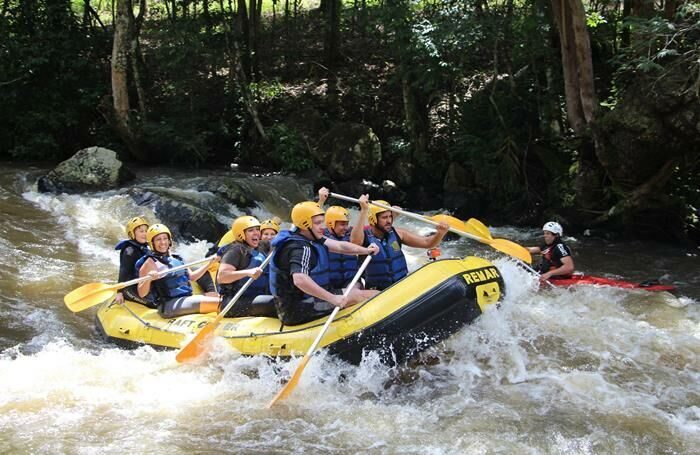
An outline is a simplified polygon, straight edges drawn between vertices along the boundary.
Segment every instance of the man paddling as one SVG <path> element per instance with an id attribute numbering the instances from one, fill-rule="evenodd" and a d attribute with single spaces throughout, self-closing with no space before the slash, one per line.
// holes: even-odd
<path id="1" fill-rule="evenodd" d="M 365 288 L 383 290 L 405 277 L 408 273 L 407 263 L 402 248 L 403 244 L 413 247 L 429 249 L 437 246 L 450 228 L 445 222 L 438 223 L 437 232 L 427 237 L 420 236 L 404 229 L 393 227 L 394 217 L 393 212 L 369 203 L 368 195 L 364 195 L 359 198 L 361 211 L 355 226 L 351 233 L 350 239 L 353 244 L 365 246 L 376 245 L 379 249 L 379 253 L 375 255 L 366 270 L 366 279 Z M 387 201 L 375 201 L 383 205 L 390 206 Z M 368 220 L 369 226 L 364 227 L 364 220 Z"/>
<path id="2" fill-rule="evenodd" d="M 376 246 L 362 247 L 348 242 L 329 239 L 323 236 L 325 211 L 315 202 L 305 201 L 294 206 L 291 216 L 294 229 L 281 231 L 272 241 L 272 245 L 275 250 L 270 266 L 270 288 L 275 298 L 279 319 L 286 325 L 296 325 L 308 322 L 331 313 L 334 306 L 342 308 L 364 301 L 376 295 L 377 291 L 364 291 L 354 287 L 346 297 L 342 295 L 342 289 L 333 288 L 330 284 L 330 276 L 328 252 L 350 255 L 361 255 L 376 254 L 378 250 Z"/>
<path id="3" fill-rule="evenodd" d="M 329 262 L 331 286 L 335 288 L 342 288 L 348 284 L 355 275 L 359 267 L 358 261 L 356 257 L 329 252 Z M 325 217 L 325 223 L 327 227 L 324 231 L 324 236 L 331 239 L 341 241 L 350 241 L 352 229 L 349 225 L 350 217 L 349 212 L 344 207 L 338 206 L 331 206 L 326 210 Z M 319 206 L 323 206 L 329 195 L 329 190 L 323 186 L 318 193 L 319 198 L 318 202 Z"/>
<path id="4" fill-rule="evenodd" d="M 528 250 L 533 254 L 542 254 L 542 259 L 538 269 L 541 281 L 547 281 L 553 278 L 569 278 L 574 271 L 575 267 L 570 248 L 562 242 L 563 228 L 558 222 L 550 221 L 543 225 L 544 244 L 540 247 L 529 247 Z"/>

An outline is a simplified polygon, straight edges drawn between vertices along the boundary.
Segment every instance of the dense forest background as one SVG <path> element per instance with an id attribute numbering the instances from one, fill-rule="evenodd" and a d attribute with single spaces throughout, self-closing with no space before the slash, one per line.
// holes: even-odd
<path id="1" fill-rule="evenodd" d="M 367 181 L 377 182 L 379 194 L 414 207 L 452 209 L 457 215 L 486 217 L 488 221 L 535 225 L 553 216 L 574 230 L 599 228 L 671 240 L 698 239 L 700 193 L 700 3 L 676 0 L 627 0 L 583 2 L 579 0 L 378 0 L 323 0 L 319 3 L 295 0 L 0 0 L 0 159 L 61 161 L 87 146 L 98 145 L 116 150 L 122 158 L 149 165 L 204 166 L 234 162 L 244 166 L 310 175 L 347 191 L 366 190 Z M 380 185 L 388 178 L 397 186 Z"/>

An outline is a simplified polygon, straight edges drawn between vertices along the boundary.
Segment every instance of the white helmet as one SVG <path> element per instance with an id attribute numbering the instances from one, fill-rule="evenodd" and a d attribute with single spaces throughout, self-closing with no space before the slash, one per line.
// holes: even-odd
<path id="1" fill-rule="evenodd" d="M 553 221 L 548 221 L 550 222 L 545 223 L 542 229 L 544 231 L 548 231 L 560 236 L 563 234 L 563 230 L 562 226 L 558 223 Z"/>

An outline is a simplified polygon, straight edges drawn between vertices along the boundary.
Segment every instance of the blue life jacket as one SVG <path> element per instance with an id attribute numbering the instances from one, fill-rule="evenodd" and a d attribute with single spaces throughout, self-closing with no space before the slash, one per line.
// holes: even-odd
<path id="1" fill-rule="evenodd" d="M 169 274 L 162 278 L 152 282 L 152 287 L 155 288 L 157 299 L 162 301 L 174 298 L 193 295 L 193 290 L 188 279 L 187 268 L 177 272 Z M 162 271 L 184 265 L 182 257 L 175 255 L 162 256 L 150 252 L 137 261 L 135 270 L 140 271 L 140 269 L 148 258 L 154 259 L 158 271 Z"/>
<path id="2" fill-rule="evenodd" d="M 131 246 L 145 254 L 150 251 L 147 244 L 141 244 L 131 239 L 122 240 L 115 245 L 115 250 L 124 250 L 127 246 Z"/>
<path id="3" fill-rule="evenodd" d="M 374 288 L 382 291 L 408 274 L 407 262 L 402 251 L 402 242 L 396 230 L 392 228 L 391 232 L 384 235 L 382 239 L 375 236 L 369 227 L 364 230 L 366 240 L 365 244 L 374 243 L 379 247 L 379 252 L 373 256 L 366 270 L 366 289 Z"/>
<path id="4" fill-rule="evenodd" d="M 131 239 L 122 240 L 115 245 L 115 250 L 120 251 L 121 259 L 124 260 L 123 255 L 126 248 L 130 246 L 134 248 L 138 253 L 139 259 L 144 256 L 150 252 L 150 250 L 146 244 L 141 244 Z M 128 281 L 139 277 L 138 269 L 126 270 L 122 271 L 121 267 L 129 267 L 132 265 L 127 263 L 128 264 L 120 264 L 120 281 L 124 280 Z M 128 276 L 121 276 L 123 272 Z"/>
<path id="5" fill-rule="evenodd" d="M 348 284 L 353 279 L 359 268 L 357 256 L 336 253 L 328 251 L 330 271 L 330 282 L 332 287 L 338 289 L 342 288 Z M 329 228 L 324 231 L 325 236 L 338 241 L 349 241 L 352 229 L 351 227 L 342 238 L 338 238 Z"/>
<path id="6" fill-rule="evenodd" d="M 139 276 L 138 272 L 134 266 L 138 260 L 150 251 L 146 244 L 142 244 L 132 239 L 126 239 L 117 243 L 114 249 L 120 251 L 120 261 L 119 280 L 120 282 L 133 280 Z M 148 296 L 142 298 L 138 295 L 137 284 L 124 288 L 120 291 L 126 299 L 152 307 L 156 307 Z M 133 248 L 135 253 L 127 255 L 126 249 L 130 247 Z"/>
<path id="7" fill-rule="evenodd" d="M 269 268 L 266 267 L 260 277 L 253 281 L 243 294 L 243 296 L 250 297 L 255 297 L 259 295 L 270 295 L 269 284 Z M 243 278 L 232 283 L 222 284 L 218 284 L 220 294 L 225 295 L 235 295 L 242 286 L 246 283 L 249 278 Z M 251 258 L 245 269 L 260 267 L 267 257 L 255 248 L 251 252 Z M 224 255 L 228 249 L 237 243 L 233 242 L 220 248 L 217 254 Z"/>
<path id="8" fill-rule="evenodd" d="M 274 249 L 273 256 L 270 262 L 270 270 L 269 285 L 272 295 L 278 296 L 277 281 L 279 275 L 286 273 L 280 269 L 276 262 L 277 254 L 285 243 L 290 242 L 298 242 L 306 244 L 310 246 L 316 251 L 317 259 L 317 263 L 315 267 L 309 271 L 309 276 L 321 287 L 328 290 L 330 286 L 329 260 L 327 247 L 321 243 L 312 241 L 302 236 L 296 231 L 283 230 L 272 240 L 271 244 Z M 311 297 L 305 294 L 303 298 Z"/>

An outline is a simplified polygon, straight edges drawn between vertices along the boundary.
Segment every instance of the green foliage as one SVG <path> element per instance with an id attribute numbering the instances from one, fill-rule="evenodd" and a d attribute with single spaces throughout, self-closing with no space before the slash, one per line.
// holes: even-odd
<path id="1" fill-rule="evenodd" d="M 102 144 L 109 144 L 112 138 L 97 110 L 100 99 L 108 90 L 103 70 L 111 43 L 111 36 L 81 27 L 75 20 L 65 3 L 47 0 L 35 2 L 9 1 L 7 13 L 0 18 L 0 109 L 0 156 L 24 159 L 62 159 L 86 146 L 92 145 L 102 136 Z"/>
<path id="2" fill-rule="evenodd" d="M 291 172 L 304 171 L 313 168 L 313 160 L 310 155 L 304 140 L 296 130 L 283 124 L 277 124 L 267 130 L 269 137 L 271 152 L 271 161 L 284 171 Z"/>
<path id="3" fill-rule="evenodd" d="M 284 86 L 277 80 L 272 81 L 267 81 L 253 82 L 249 84 L 252 92 L 257 99 L 262 102 L 267 102 L 272 100 L 277 97 L 281 96 L 284 92 Z"/>
<path id="4" fill-rule="evenodd" d="M 591 28 L 595 28 L 602 24 L 606 24 L 608 22 L 605 18 L 600 12 L 596 11 L 587 11 L 586 18 L 586 25 Z"/>
<path id="5" fill-rule="evenodd" d="M 622 25 L 627 28 L 632 36 L 630 45 L 620 50 L 613 60 L 617 68 L 616 80 L 624 81 L 638 72 L 661 79 L 676 67 L 680 66 L 693 78 L 693 82 L 697 84 L 700 77 L 700 48 L 698 44 L 700 40 L 700 6 L 689 4 L 681 7 L 673 21 L 657 16 L 648 19 L 635 17 L 626 18 Z"/>

